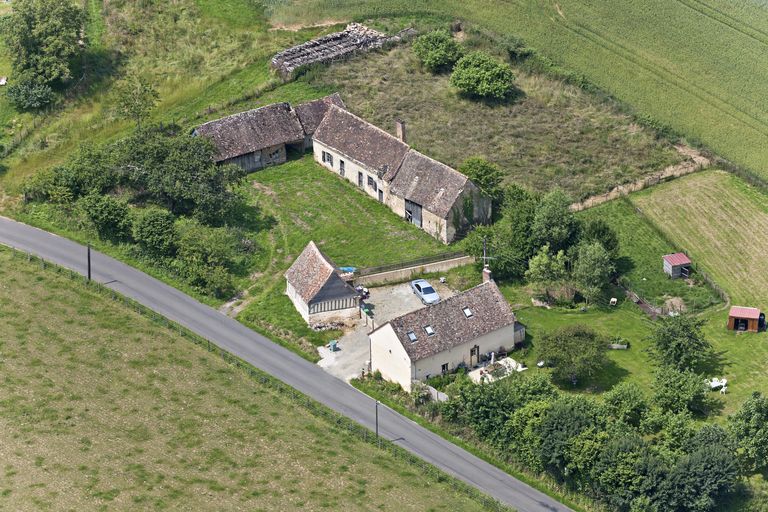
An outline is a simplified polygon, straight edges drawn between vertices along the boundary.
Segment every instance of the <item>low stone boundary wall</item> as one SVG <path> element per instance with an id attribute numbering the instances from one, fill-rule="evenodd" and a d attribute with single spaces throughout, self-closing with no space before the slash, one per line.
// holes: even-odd
<path id="1" fill-rule="evenodd" d="M 465 255 L 444 260 L 417 265 L 361 276 L 355 276 L 354 281 L 355 285 L 367 286 L 374 284 L 382 284 L 407 281 L 412 277 L 420 274 L 446 271 L 461 266 L 475 263 L 475 256 Z"/>

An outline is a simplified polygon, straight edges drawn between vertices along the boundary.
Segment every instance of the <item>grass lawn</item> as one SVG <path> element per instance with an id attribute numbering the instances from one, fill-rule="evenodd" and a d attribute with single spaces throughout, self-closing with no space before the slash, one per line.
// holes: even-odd
<path id="1" fill-rule="evenodd" d="M 393 456 L 357 439 L 333 432 L 334 427 L 286 397 L 251 378 L 213 354 L 81 284 L 0 249 L 0 348 L 3 385 L 0 395 L 1 460 L 0 507 L 17 510 L 46 509 L 104 509 L 139 510 L 167 508 L 185 510 L 481 510 L 480 506 Z"/>
<path id="2" fill-rule="evenodd" d="M 566 68 L 584 73 L 589 79 L 638 111 L 670 125 L 688 137 L 699 139 L 720 154 L 768 178 L 768 10 L 764 2 L 751 0 L 596 0 L 522 1 L 518 0 L 387 0 L 376 2 L 361 2 L 357 0 L 289 0 L 275 3 L 270 11 L 272 23 L 299 23 L 330 18 L 335 19 L 428 16 L 439 17 L 447 22 L 461 18 L 503 36 L 516 35 Z"/>
<path id="3" fill-rule="evenodd" d="M 557 186 L 565 189 L 576 199 L 607 191 L 614 186 L 631 181 L 680 161 L 680 157 L 670 144 L 657 140 L 654 133 L 633 123 L 627 115 L 620 113 L 608 103 L 575 87 L 538 75 L 530 75 L 516 68 L 516 83 L 521 91 L 519 97 L 507 104 L 488 104 L 461 97 L 449 84 L 449 74 L 435 75 L 422 69 L 410 46 L 399 46 L 388 52 L 372 54 L 360 59 L 338 63 L 310 74 L 307 81 L 323 88 L 339 90 L 348 108 L 386 130 L 394 131 L 394 119 L 403 118 L 407 123 L 408 142 L 421 151 L 456 168 L 469 156 L 480 155 L 498 164 L 507 172 L 507 182 L 523 184 L 535 190 L 547 190 Z M 483 39 L 476 44 L 488 44 Z"/>

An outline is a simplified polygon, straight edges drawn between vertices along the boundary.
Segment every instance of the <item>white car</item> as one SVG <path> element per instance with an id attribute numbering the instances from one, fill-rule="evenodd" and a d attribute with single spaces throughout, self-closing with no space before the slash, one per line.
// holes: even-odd
<path id="1" fill-rule="evenodd" d="M 436 304 L 440 301 L 440 297 L 433 287 L 424 279 L 419 279 L 411 281 L 410 285 L 414 293 L 419 297 L 423 304 L 427 305 Z"/>

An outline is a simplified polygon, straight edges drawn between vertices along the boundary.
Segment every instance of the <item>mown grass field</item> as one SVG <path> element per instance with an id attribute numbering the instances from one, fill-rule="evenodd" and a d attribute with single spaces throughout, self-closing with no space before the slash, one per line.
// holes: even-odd
<path id="1" fill-rule="evenodd" d="M 3 383 L 0 395 L 0 428 L 4 434 L 0 449 L 0 508 L 14 510 L 174 509 L 179 510 L 482 510 L 479 505 L 382 450 L 334 431 L 334 427 L 291 400 L 224 362 L 221 358 L 79 283 L 0 249 L 0 361 Z"/>
<path id="2" fill-rule="evenodd" d="M 533 190 L 547 191 L 557 186 L 565 189 L 576 199 L 603 192 L 619 184 L 629 182 L 682 160 L 670 143 L 657 139 L 654 133 L 633 123 L 631 119 L 606 102 L 573 86 L 515 68 L 518 97 L 504 104 L 489 104 L 461 97 L 449 84 L 449 74 L 432 74 L 423 69 L 409 46 L 401 46 L 389 51 L 334 65 L 310 74 L 308 81 L 323 88 L 340 91 L 348 108 L 381 127 L 393 132 L 395 119 L 406 120 L 409 143 L 429 155 L 456 167 L 470 156 L 482 156 L 500 165 L 506 173 L 507 182 L 525 185 Z M 487 41 L 470 33 L 466 42 L 469 47 L 488 45 Z"/>
<path id="3" fill-rule="evenodd" d="M 272 21 L 278 23 L 297 23 L 323 19 L 434 16 L 445 20 L 462 19 L 475 23 L 498 34 L 519 36 L 550 58 L 570 69 L 583 72 L 596 84 L 643 113 L 670 125 L 687 137 L 700 140 L 720 154 L 768 178 L 768 10 L 764 2 L 749 0 L 651 0 L 640 2 L 632 0 L 539 0 L 535 1 L 465 0 L 387 0 L 379 2 L 361 2 L 354 0 L 286 0 L 271 3 Z"/>

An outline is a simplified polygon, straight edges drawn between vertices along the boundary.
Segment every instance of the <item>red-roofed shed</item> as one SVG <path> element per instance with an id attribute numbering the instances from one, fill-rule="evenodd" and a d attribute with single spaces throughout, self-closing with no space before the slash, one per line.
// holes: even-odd
<path id="1" fill-rule="evenodd" d="M 758 332 L 759 322 L 761 316 L 761 312 L 758 308 L 734 306 L 730 310 L 728 320 L 728 329 L 732 330 L 754 332 Z"/>
<path id="2" fill-rule="evenodd" d="M 668 274 L 671 278 L 688 277 L 690 274 L 692 262 L 685 253 L 674 253 L 674 254 L 663 255 L 663 264 L 664 272 Z"/>

